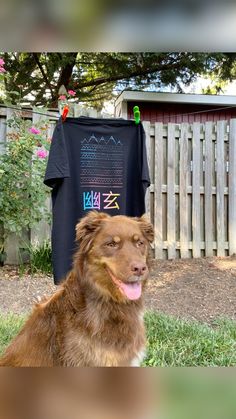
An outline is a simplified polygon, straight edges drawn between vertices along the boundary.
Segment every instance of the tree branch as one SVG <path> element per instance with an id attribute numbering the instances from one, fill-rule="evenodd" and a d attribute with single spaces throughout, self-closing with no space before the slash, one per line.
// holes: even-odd
<path id="1" fill-rule="evenodd" d="M 34 59 L 38 66 L 45 81 L 46 85 L 50 91 L 53 98 L 53 91 L 50 83 L 45 72 L 41 63 L 40 62 L 38 55 L 38 53 L 32 53 Z"/>
<path id="2" fill-rule="evenodd" d="M 169 70 L 178 69 L 182 67 L 182 66 L 181 62 L 173 63 L 172 62 L 167 64 L 162 65 L 158 64 L 158 65 L 151 68 L 140 69 L 140 68 L 128 74 L 120 74 L 116 76 L 106 77 L 102 77 L 92 80 L 86 82 L 82 82 L 78 83 L 77 87 L 78 89 L 91 86 L 97 86 L 101 84 L 106 83 L 122 80 L 129 78 L 136 77 L 157 72 Z"/>

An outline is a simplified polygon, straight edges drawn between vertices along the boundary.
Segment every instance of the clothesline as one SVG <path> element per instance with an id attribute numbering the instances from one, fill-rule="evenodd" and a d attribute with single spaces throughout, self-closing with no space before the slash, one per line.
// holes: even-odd
<path id="1" fill-rule="evenodd" d="M 53 116 L 52 114 L 40 112 L 27 108 L 24 109 L 23 107 L 12 106 L 0 104 L 0 107 L 5 108 L 13 109 L 14 110 L 25 111 L 29 110 L 30 112 L 34 114 L 38 114 L 44 116 L 52 117 Z M 59 112 L 57 109 L 57 111 L 59 117 Z M 55 112 L 53 111 L 52 111 L 50 112 Z"/>
<path id="2" fill-rule="evenodd" d="M 205 113 L 223 110 L 236 108 L 236 105 L 232 105 L 230 106 L 226 106 L 218 108 L 214 108 L 206 110 L 191 112 L 187 113 L 179 114 L 173 116 L 180 117 L 191 115 L 203 114 Z M 25 111 L 29 108 L 25 109 L 24 108 L 15 106 L 11 106 L 0 104 L 0 107 L 12 109 L 14 110 Z M 46 113 L 40 112 L 33 110 L 29 109 L 32 114 L 38 114 L 44 116 L 52 117 L 53 116 L 52 113 Z M 58 116 L 60 115 L 58 110 L 57 109 Z M 170 118 L 166 116 L 166 120 L 168 118 Z M 50 112 L 55 112 L 53 111 L 52 111 Z"/>

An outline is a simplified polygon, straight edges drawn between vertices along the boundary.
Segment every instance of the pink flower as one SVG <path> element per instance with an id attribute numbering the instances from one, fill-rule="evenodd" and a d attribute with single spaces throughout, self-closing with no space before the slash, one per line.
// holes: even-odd
<path id="1" fill-rule="evenodd" d="M 5 62 L 1 57 L 0 60 L 0 66 L 4 66 Z"/>
<path id="2" fill-rule="evenodd" d="M 40 159 L 45 159 L 48 155 L 48 151 L 43 148 L 39 148 L 36 152 L 37 157 L 42 158 Z"/>
<path id="3" fill-rule="evenodd" d="M 77 93 L 73 90 L 68 90 L 68 94 L 71 96 L 75 96 L 76 94 Z"/>
<path id="4" fill-rule="evenodd" d="M 0 67 L 0 73 L 5 73 L 7 71 L 2 67 Z"/>
<path id="5" fill-rule="evenodd" d="M 59 100 L 66 100 L 66 96 L 65 95 L 61 95 L 60 97 L 59 95 Z"/>
<path id="6" fill-rule="evenodd" d="M 33 134 L 36 134 L 34 135 L 40 134 L 40 130 L 36 129 L 38 128 L 32 127 L 28 130 Z"/>

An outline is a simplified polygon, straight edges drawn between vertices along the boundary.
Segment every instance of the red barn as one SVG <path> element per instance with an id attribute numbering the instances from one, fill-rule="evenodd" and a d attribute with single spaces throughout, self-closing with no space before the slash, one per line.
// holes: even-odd
<path id="1" fill-rule="evenodd" d="M 202 122 L 211 121 L 215 122 L 219 120 L 228 120 L 232 118 L 236 118 L 236 96 L 222 95 L 210 95 L 188 94 L 165 93 L 130 91 L 126 90 L 121 93 L 116 100 L 115 105 L 115 116 L 129 119 L 133 119 L 133 106 L 138 105 L 139 107 L 142 121 L 158 122 L 169 123 L 169 122 L 176 123 L 189 122 L 187 123 L 198 122 Z"/>

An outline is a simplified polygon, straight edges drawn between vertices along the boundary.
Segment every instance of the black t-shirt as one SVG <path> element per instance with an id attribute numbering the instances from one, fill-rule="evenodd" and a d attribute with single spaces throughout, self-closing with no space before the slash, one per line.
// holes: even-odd
<path id="1" fill-rule="evenodd" d="M 95 210 L 109 213 L 111 215 L 121 214 L 131 216 L 141 216 L 145 211 L 145 196 L 146 188 L 150 185 L 146 153 L 145 134 L 142 124 L 136 124 L 132 121 L 120 119 L 100 119 L 83 117 L 77 118 L 68 118 L 63 123 L 61 117 L 54 130 L 45 177 L 44 183 L 52 188 L 53 223 L 52 228 L 52 244 L 54 279 L 55 283 L 59 283 L 71 268 L 73 254 L 76 249 L 75 238 L 75 227 L 78 221 L 90 210 Z"/>

